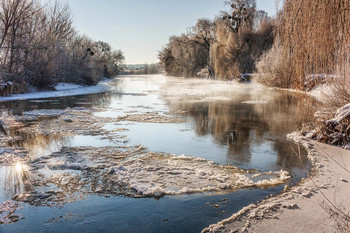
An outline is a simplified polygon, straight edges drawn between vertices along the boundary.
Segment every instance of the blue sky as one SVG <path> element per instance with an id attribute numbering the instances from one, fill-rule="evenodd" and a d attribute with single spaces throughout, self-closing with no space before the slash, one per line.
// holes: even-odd
<path id="1" fill-rule="evenodd" d="M 121 49 L 124 53 L 127 64 L 134 64 L 158 62 L 157 55 L 159 50 L 168 42 L 169 36 L 174 35 L 178 35 L 186 31 L 187 28 L 195 24 L 198 18 L 208 18 L 213 19 L 222 10 L 228 9 L 223 0 L 97 0 L 62 0 L 68 2 L 74 18 L 74 25 L 79 32 L 90 37 L 95 40 L 101 40 L 110 43 L 114 49 Z M 266 11 L 272 16 L 275 11 L 275 0 L 257 0 L 257 7 Z"/>

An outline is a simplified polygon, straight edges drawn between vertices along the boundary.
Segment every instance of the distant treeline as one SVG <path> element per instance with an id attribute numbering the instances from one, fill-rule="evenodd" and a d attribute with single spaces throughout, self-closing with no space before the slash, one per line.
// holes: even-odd
<path id="1" fill-rule="evenodd" d="M 179 36 L 172 36 L 166 46 L 162 48 L 159 54 L 160 62 L 168 75 L 175 76 L 191 77 L 200 76 L 206 77 L 213 76 L 219 79 L 228 80 L 240 77 L 241 74 L 254 72 L 256 62 L 265 51 L 271 48 L 274 40 L 274 30 L 275 20 L 268 16 L 266 12 L 257 10 L 255 0 L 232 0 L 227 3 L 231 9 L 227 12 L 223 12 L 213 20 L 207 19 L 199 19 L 195 26 L 188 29 L 187 32 Z"/>
<path id="2" fill-rule="evenodd" d="M 115 75 L 120 71 L 119 66 L 124 60 L 123 52 L 113 50 L 108 43 L 100 41 L 94 41 L 87 37 L 79 35 L 72 25 L 72 15 L 68 6 L 57 0 L 53 1 L 29 0 L 0 0 L 0 73 L 2 82 L 10 81 L 14 83 L 14 89 L 16 93 L 26 92 L 33 89 L 40 90 L 49 90 L 59 82 L 69 82 L 89 85 L 95 84 L 104 77 L 111 77 Z"/>
<path id="3" fill-rule="evenodd" d="M 149 64 L 131 65 L 126 65 L 122 67 L 123 69 L 123 73 L 126 74 L 138 75 L 141 74 L 160 74 L 162 70 L 161 71 L 161 67 L 159 63 L 151 63 L 153 64 Z"/>
<path id="4" fill-rule="evenodd" d="M 213 20 L 205 19 L 199 19 L 196 25 L 188 29 L 186 33 L 179 36 L 172 36 L 167 45 L 159 52 L 159 59 L 167 74 L 174 76 L 192 77 L 199 76 L 208 77 L 212 73 L 216 78 L 224 80 L 238 78 L 241 74 L 255 72 L 259 73 L 259 80 L 267 85 L 290 88 L 305 89 L 309 81 L 314 79 L 323 80 L 330 77 L 341 77 L 343 84 L 349 83 L 350 65 L 350 1 L 346 0 L 319 1 L 287 0 L 282 1 L 282 6 L 275 18 L 269 17 L 266 12 L 256 10 L 256 0 L 231 0 L 226 2 L 229 7 L 229 11 L 223 12 Z M 349 86 L 345 85 L 337 91 L 350 102 Z M 212 72 L 204 72 L 211 69 Z"/>

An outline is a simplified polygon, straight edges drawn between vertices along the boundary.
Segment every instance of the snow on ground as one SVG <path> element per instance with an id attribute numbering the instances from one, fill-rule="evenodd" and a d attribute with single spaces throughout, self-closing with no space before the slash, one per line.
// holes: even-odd
<path id="1" fill-rule="evenodd" d="M 322 102 L 325 102 L 327 97 L 331 95 L 332 93 L 332 85 L 326 84 L 321 84 L 317 86 L 310 91 L 307 92 L 307 94 Z"/>
<path id="2" fill-rule="evenodd" d="M 229 218 L 205 228 L 202 232 L 299 232 L 348 232 L 349 228 L 349 218 L 350 200 L 348 195 L 350 178 L 350 152 L 336 147 L 311 141 L 298 135 L 296 132 L 288 136 L 302 145 L 308 150 L 308 157 L 312 161 L 313 167 L 312 175 L 301 182 L 298 186 L 292 187 L 286 186 L 283 193 L 274 197 L 268 198 L 259 203 L 250 205 L 237 212 Z"/>
<path id="3" fill-rule="evenodd" d="M 244 101 L 241 103 L 246 104 L 253 104 L 251 105 L 258 104 L 266 104 L 267 102 L 266 101 L 256 100 L 251 100 L 249 101 Z"/>
<path id="4" fill-rule="evenodd" d="M 80 88 L 84 87 L 85 86 L 69 83 L 60 83 L 58 84 L 53 88 L 57 91 L 68 90 Z"/>
<path id="5" fill-rule="evenodd" d="M 336 117 L 326 122 L 332 121 L 338 123 L 339 123 L 345 119 L 350 117 L 350 103 L 338 109 L 337 110 L 335 116 Z"/>
<path id="6" fill-rule="evenodd" d="M 57 91 L 51 91 L 35 92 L 23 94 L 16 94 L 12 96 L 8 97 L 0 97 L 0 102 L 19 100 L 36 99 L 41 99 L 57 97 L 58 97 L 81 95 L 91 94 L 111 91 L 115 88 L 109 85 L 108 86 L 108 81 L 103 81 L 101 82 L 95 86 L 78 87 L 78 85 L 74 86 L 74 89 L 72 85 L 73 84 L 65 85 L 59 85 Z"/>

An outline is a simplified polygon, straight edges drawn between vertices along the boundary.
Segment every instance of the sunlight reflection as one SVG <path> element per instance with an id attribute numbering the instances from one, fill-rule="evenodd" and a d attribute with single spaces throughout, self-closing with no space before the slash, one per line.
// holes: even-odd
<path id="1" fill-rule="evenodd" d="M 4 190 L 4 193 L 6 198 L 10 198 L 17 194 L 25 192 L 29 192 L 33 190 L 33 186 L 31 181 L 32 175 L 29 171 L 29 167 L 24 163 L 20 161 L 16 161 L 12 166 L 3 166 L 0 170 L 0 188 Z"/>
<path id="2" fill-rule="evenodd" d="M 18 172 L 22 172 L 24 168 L 22 164 L 23 163 L 17 162 L 15 166 L 15 170 Z"/>

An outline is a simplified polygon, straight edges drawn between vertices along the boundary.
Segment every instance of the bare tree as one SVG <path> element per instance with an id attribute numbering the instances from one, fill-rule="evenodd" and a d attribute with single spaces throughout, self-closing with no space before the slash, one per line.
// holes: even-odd
<path id="1" fill-rule="evenodd" d="M 254 23 L 254 19 L 256 14 L 256 1 L 254 0 L 232 0 L 224 2 L 231 7 L 231 11 L 229 12 L 223 12 L 223 18 L 226 20 L 230 20 L 232 30 L 237 33 L 240 29 L 245 28 L 249 30 L 253 27 Z"/>
<path id="2" fill-rule="evenodd" d="M 51 1 L 45 4 L 40 0 L 0 0 L 0 73 L 4 81 L 11 81 L 15 83 L 15 92 L 24 92 L 33 87 L 40 89 L 50 89 L 58 82 L 64 81 L 94 84 L 103 77 L 103 69 L 108 72 L 110 76 L 117 73 L 118 67 L 123 61 L 124 57 L 121 51 L 114 51 L 108 44 L 106 49 L 103 47 L 107 45 L 104 42 L 96 43 L 88 38 L 80 37 L 72 26 L 72 15 L 67 4 L 62 4 L 59 0 Z"/>
<path id="3" fill-rule="evenodd" d="M 191 27 L 188 31 L 187 36 L 192 37 L 194 42 L 197 43 L 202 46 L 209 51 L 211 46 L 215 39 L 215 25 L 212 21 L 208 19 L 203 18 L 198 20 L 195 26 Z"/>

